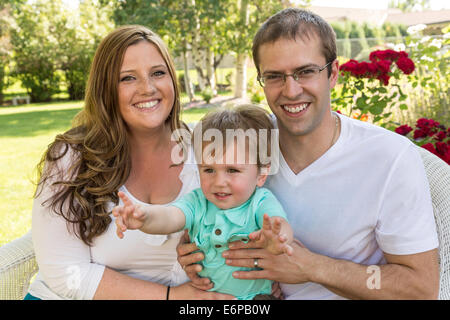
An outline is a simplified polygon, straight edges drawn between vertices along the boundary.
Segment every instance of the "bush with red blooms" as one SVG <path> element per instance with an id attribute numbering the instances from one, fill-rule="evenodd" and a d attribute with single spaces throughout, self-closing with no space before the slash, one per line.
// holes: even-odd
<path id="1" fill-rule="evenodd" d="M 414 62 L 410 59 L 405 51 L 396 51 L 388 49 L 386 50 L 377 50 L 370 53 L 369 58 L 370 62 L 364 62 L 366 61 L 359 62 L 352 59 L 339 67 L 341 71 L 350 73 L 353 77 L 360 78 L 377 79 L 385 85 L 389 85 L 389 80 L 391 76 L 391 67 L 392 63 L 396 64 L 397 68 L 407 75 L 412 73 L 415 68 Z"/>
<path id="2" fill-rule="evenodd" d="M 416 144 L 426 149 L 439 157 L 450 165 L 450 128 L 447 129 L 445 126 L 432 119 L 421 118 L 416 121 L 416 128 L 414 129 L 407 125 L 402 125 L 396 128 L 394 132 L 408 137 Z M 409 136 L 410 132 L 413 132 L 413 137 Z"/>
<path id="3" fill-rule="evenodd" d="M 360 62 L 356 60 L 352 59 L 340 66 L 341 76 L 338 83 L 342 84 L 342 89 L 340 93 L 334 92 L 333 97 L 333 101 L 340 110 L 345 109 L 349 115 L 355 110 L 359 110 L 360 118 L 369 114 L 373 115 L 373 124 L 387 118 L 392 114 L 391 109 L 397 107 L 403 110 L 407 109 L 407 105 L 403 102 L 408 97 L 402 92 L 401 88 L 395 81 L 390 83 L 391 78 L 400 79 L 401 76 L 411 74 L 415 69 L 414 62 L 410 59 L 405 51 L 388 50 L 377 50 L 370 53 L 369 58 L 369 62 L 364 61 Z M 390 87 L 388 91 L 386 85 Z M 382 126 L 387 125 L 384 122 Z"/>

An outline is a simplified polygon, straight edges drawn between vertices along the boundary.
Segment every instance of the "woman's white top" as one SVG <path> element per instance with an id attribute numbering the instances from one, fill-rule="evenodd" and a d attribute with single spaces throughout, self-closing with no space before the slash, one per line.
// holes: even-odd
<path id="1" fill-rule="evenodd" d="M 137 230 L 127 230 L 123 239 L 119 239 L 116 233 L 115 217 L 111 214 L 112 221 L 105 232 L 94 239 L 93 245 L 89 247 L 69 230 L 66 221 L 61 216 L 54 214 L 48 206 L 43 206 L 42 202 L 52 196 L 52 187 L 46 186 L 38 197 L 34 200 L 32 214 L 32 235 L 39 271 L 34 281 L 29 288 L 29 293 L 41 299 L 92 299 L 102 278 L 105 266 L 121 273 L 136 278 L 166 285 L 176 286 L 189 280 L 177 261 L 176 247 L 183 232 L 166 235 L 150 235 Z M 182 187 L 174 202 L 183 195 L 199 187 L 198 169 L 194 160 L 193 150 L 190 148 L 188 159 L 185 163 L 179 177 L 182 182 Z M 68 168 L 74 156 L 73 152 L 68 152 L 60 161 L 59 165 Z M 123 186 L 119 189 L 124 192 L 135 202 L 144 207 L 153 206 L 137 199 Z M 111 202 L 110 209 L 115 206 Z"/>

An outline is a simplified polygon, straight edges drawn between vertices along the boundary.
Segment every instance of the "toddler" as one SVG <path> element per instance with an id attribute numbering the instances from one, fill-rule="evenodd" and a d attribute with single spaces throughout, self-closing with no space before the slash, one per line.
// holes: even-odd
<path id="1" fill-rule="evenodd" d="M 211 290 L 233 295 L 240 300 L 257 299 L 271 294 L 272 281 L 266 279 L 248 280 L 235 279 L 232 275 L 234 271 L 255 269 L 257 265 L 247 268 L 227 266 L 221 252 L 228 249 L 228 242 L 256 240 L 273 254 L 292 254 L 292 249 L 289 244 L 292 240 L 292 231 L 286 220 L 286 215 L 281 205 L 272 193 L 263 187 L 271 164 L 263 164 L 260 157 L 264 148 L 270 154 L 270 133 L 273 126 L 268 113 L 262 108 L 251 105 L 243 105 L 232 109 L 225 109 L 207 114 L 194 129 L 194 139 L 201 135 L 201 141 L 193 141 L 196 161 L 198 165 L 201 188 L 196 189 L 168 206 L 155 205 L 144 210 L 133 204 L 123 192 L 118 193 L 124 205 L 115 207 L 112 214 L 116 217 L 117 233 L 121 239 L 126 229 L 137 229 L 150 234 L 169 234 L 188 228 L 190 238 L 204 254 L 203 268 L 199 275 L 210 278 L 214 285 Z M 210 132 L 215 134 L 214 142 L 205 140 Z"/>

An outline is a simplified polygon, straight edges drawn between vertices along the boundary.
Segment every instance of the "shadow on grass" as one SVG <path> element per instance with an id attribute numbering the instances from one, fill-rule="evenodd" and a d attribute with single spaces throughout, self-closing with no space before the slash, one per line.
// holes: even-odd
<path id="1" fill-rule="evenodd" d="M 0 137 L 28 137 L 37 136 L 52 131 L 58 131 L 62 133 L 70 128 L 73 117 L 81 110 L 78 107 L 73 109 L 57 110 L 48 110 L 19 113 L 0 115 Z"/>

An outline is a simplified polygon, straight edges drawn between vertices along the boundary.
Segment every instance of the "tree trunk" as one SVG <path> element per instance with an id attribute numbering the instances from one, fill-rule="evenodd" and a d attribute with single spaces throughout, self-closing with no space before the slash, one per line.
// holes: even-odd
<path id="1" fill-rule="evenodd" d="M 185 90 L 189 98 L 190 103 L 194 100 L 194 96 L 192 84 L 190 78 L 189 72 L 188 55 L 187 41 L 185 39 L 184 42 L 183 58 L 184 72 L 184 80 Z"/>
<path id="2" fill-rule="evenodd" d="M 242 98 L 246 97 L 247 85 L 247 61 L 248 57 L 246 53 L 241 53 L 237 55 L 236 64 L 236 75 L 235 96 L 237 98 Z"/>
<path id="3" fill-rule="evenodd" d="M 239 52 L 239 50 L 237 54 L 236 65 L 236 73 L 235 96 L 237 98 L 242 98 L 246 97 L 247 85 L 247 61 L 248 57 L 246 52 Z M 240 5 L 240 12 L 239 12 L 242 31 L 248 26 L 249 19 L 248 10 L 248 0 L 241 0 Z M 240 37 L 243 37 L 245 35 L 241 33 Z"/>
<path id="4" fill-rule="evenodd" d="M 0 106 L 2 106 L 4 97 L 3 92 L 4 86 L 5 70 L 4 72 L 5 67 L 2 65 L 0 65 Z"/>
<path id="5" fill-rule="evenodd" d="M 206 52 L 206 57 L 205 61 L 206 65 L 206 72 L 207 80 L 208 84 L 212 91 L 214 97 L 215 96 L 217 95 L 214 67 L 214 52 L 210 49 L 206 49 L 205 54 Z"/>

